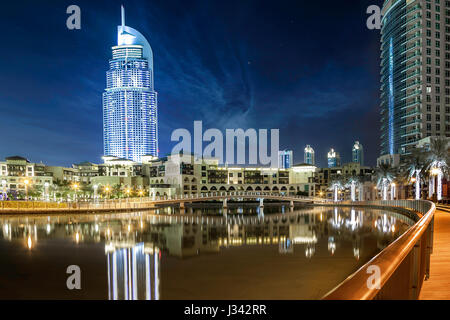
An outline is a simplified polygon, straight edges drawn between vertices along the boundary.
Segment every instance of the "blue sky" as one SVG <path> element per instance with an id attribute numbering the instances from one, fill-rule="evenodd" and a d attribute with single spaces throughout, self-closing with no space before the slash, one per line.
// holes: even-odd
<path id="1" fill-rule="evenodd" d="M 105 74 L 116 37 L 116 27 L 120 22 L 120 4 L 126 7 L 126 23 L 147 36 L 154 53 L 155 89 L 158 93 L 159 113 L 159 142 L 161 155 L 169 153 L 174 144 L 170 140 L 171 132 L 179 127 L 193 130 L 193 120 L 202 120 L 204 129 L 211 128 L 276 128 L 280 129 L 280 147 L 293 149 L 296 163 L 303 161 L 303 148 L 307 143 L 314 147 L 318 164 L 326 166 L 326 152 L 333 146 L 345 161 L 350 161 L 352 144 L 357 139 L 364 145 L 366 162 L 373 165 L 379 153 L 379 31 L 366 29 L 367 7 L 373 4 L 381 5 L 382 1 L 267 1 L 263 0 L 197 1 L 166 0 L 162 1 L 19 1 L 5 3 L 0 22 L 3 26 L 3 45 L 0 54 L 0 93 L 1 127 L 0 156 L 21 155 L 33 161 L 57 165 L 68 165 L 86 160 L 100 163 L 103 149 L 102 134 L 102 107 L 101 96 L 105 86 Z M 81 7 L 81 30 L 67 30 L 66 25 L 66 7 L 75 3 Z"/>

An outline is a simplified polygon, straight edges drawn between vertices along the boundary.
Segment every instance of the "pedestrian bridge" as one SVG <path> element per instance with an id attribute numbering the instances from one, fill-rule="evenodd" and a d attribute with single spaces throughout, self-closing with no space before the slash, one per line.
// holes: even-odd
<path id="1" fill-rule="evenodd" d="M 178 205 L 183 209 L 186 203 L 190 203 L 216 201 L 222 202 L 223 207 L 227 209 L 229 200 L 240 201 L 259 201 L 259 206 L 263 208 L 265 200 L 269 200 L 289 203 L 291 207 L 301 203 L 306 204 L 325 202 L 320 198 L 300 196 L 290 196 L 276 193 L 266 192 L 252 192 L 239 191 L 235 192 L 217 192 L 187 195 L 181 195 L 154 197 L 126 198 L 118 199 L 93 199 L 89 201 L 69 202 L 50 202 L 18 201 L 1 201 L 0 213 L 19 213 L 42 212 L 103 212 L 114 211 L 143 210 L 165 205 Z"/>

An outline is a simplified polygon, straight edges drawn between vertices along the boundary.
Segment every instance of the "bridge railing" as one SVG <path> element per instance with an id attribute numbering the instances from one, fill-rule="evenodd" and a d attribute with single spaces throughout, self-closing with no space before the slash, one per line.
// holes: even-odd
<path id="1" fill-rule="evenodd" d="M 230 197 L 242 198 L 249 197 L 255 198 L 259 197 L 263 198 L 267 197 L 273 199 L 288 200 L 312 200 L 314 199 L 302 196 L 291 196 L 268 192 L 256 192 L 238 191 L 230 192 L 216 191 L 218 192 L 201 193 L 185 195 L 158 196 L 154 197 L 125 198 L 119 199 L 95 199 L 91 202 L 85 201 L 59 202 L 10 201 L 0 201 L 0 209 L 19 211 L 41 211 L 48 210 L 48 211 L 65 209 L 66 210 L 89 210 L 128 209 L 135 209 L 146 208 L 150 205 L 158 203 L 185 202 L 201 200 L 209 200 L 220 199 Z"/>
<path id="2" fill-rule="evenodd" d="M 381 252 L 329 293 L 322 298 L 329 300 L 359 300 L 382 299 L 386 300 L 397 299 L 418 299 L 423 281 L 429 277 L 430 267 L 430 257 L 433 246 L 433 237 L 435 204 L 429 201 L 413 200 L 395 200 L 393 201 L 374 201 L 353 203 L 366 206 L 385 207 L 399 207 L 413 210 L 419 213 L 420 218 L 413 226 Z"/>

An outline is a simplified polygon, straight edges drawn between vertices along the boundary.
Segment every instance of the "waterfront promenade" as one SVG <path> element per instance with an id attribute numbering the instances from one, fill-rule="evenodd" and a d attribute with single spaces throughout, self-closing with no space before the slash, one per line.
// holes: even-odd
<path id="1" fill-rule="evenodd" d="M 434 243 L 433 254 L 431 255 L 430 278 L 426 281 L 424 281 L 419 300 L 450 300 L 450 208 L 448 205 L 446 211 L 437 208 L 435 215 L 434 228 Z"/>

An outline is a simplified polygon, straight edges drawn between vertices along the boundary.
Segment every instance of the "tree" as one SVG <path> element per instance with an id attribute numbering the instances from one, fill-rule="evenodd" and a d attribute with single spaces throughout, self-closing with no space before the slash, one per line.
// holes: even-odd
<path id="1" fill-rule="evenodd" d="M 406 156 L 405 163 L 405 171 L 409 181 L 413 181 L 415 178 L 415 199 L 418 200 L 421 198 L 421 192 L 420 187 L 421 183 L 421 179 L 424 174 L 424 171 L 427 165 L 426 162 L 426 156 L 422 149 L 414 148 L 408 156 Z"/>
<path id="2" fill-rule="evenodd" d="M 383 163 L 378 166 L 376 170 L 377 188 L 382 188 L 383 200 L 387 200 L 387 194 L 389 185 L 392 183 L 395 177 L 394 170 L 389 164 L 388 164 Z"/>
<path id="3" fill-rule="evenodd" d="M 351 191 L 351 201 L 356 201 L 356 186 L 360 184 L 361 182 L 361 180 L 357 175 L 353 174 L 351 175 L 346 177 L 346 182 L 345 186 L 350 187 Z"/>
<path id="4" fill-rule="evenodd" d="M 345 189 L 345 183 L 342 178 L 341 176 L 337 177 L 331 181 L 330 180 L 329 186 L 329 190 L 333 190 L 334 196 L 333 198 L 336 203 L 338 200 L 338 192 Z"/>
<path id="5" fill-rule="evenodd" d="M 449 145 L 447 138 L 439 137 L 430 140 L 430 144 L 429 151 L 426 153 L 427 167 L 431 174 L 430 177 L 430 195 L 433 195 L 434 191 L 435 180 L 435 176 L 437 176 L 437 199 L 438 201 L 442 199 L 442 179 L 444 175 L 448 176 L 450 160 Z"/>

